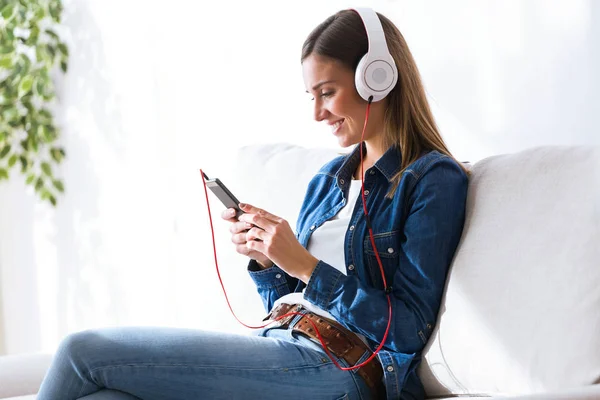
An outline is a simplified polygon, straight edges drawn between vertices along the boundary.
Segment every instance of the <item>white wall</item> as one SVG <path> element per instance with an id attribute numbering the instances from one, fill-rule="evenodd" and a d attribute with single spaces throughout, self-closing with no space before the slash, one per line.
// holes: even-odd
<path id="1" fill-rule="evenodd" d="M 89 327 L 112 325 L 166 325 L 244 331 L 228 315 L 215 276 L 204 200 L 198 173 L 200 166 L 210 175 L 230 176 L 229 161 L 239 146 L 252 143 L 284 141 L 306 146 L 337 146 L 329 131 L 312 121 L 311 103 L 304 91 L 299 60 L 301 44 L 309 31 L 331 13 L 354 4 L 343 1 L 198 2 L 194 1 L 65 0 L 65 28 L 72 54 L 69 75 L 59 79 L 59 103 L 55 114 L 62 125 L 68 159 L 61 169 L 68 190 L 55 211 L 38 202 L 17 178 L 0 187 L 0 276 L 6 352 L 11 353 L 53 349 L 64 334 Z M 474 161 L 493 154 L 515 151 L 537 145 L 594 143 L 598 138 L 600 47 L 600 7 L 593 0 L 535 1 L 411 1 L 364 1 L 390 17 L 402 30 L 417 60 L 443 134 L 458 158 Z M 245 260 L 240 256 L 240 264 L 222 267 L 232 286 L 230 296 L 241 317 L 255 321 L 263 313 L 244 271 Z"/>

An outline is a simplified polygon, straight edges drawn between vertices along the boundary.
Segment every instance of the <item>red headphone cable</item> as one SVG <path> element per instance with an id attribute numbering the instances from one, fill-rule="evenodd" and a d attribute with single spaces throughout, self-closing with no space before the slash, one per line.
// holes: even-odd
<path id="1" fill-rule="evenodd" d="M 322 337 L 315 324 L 312 320 L 308 319 L 310 323 L 315 331 L 323 349 L 334 364 L 341 370 L 347 371 L 358 369 L 372 361 L 383 347 L 387 338 L 391 324 L 392 316 L 392 306 L 390 297 L 391 293 L 391 287 L 388 288 L 383 268 L 375 243 L 372 229 L 366 205 L 366 201 L 364 192 L 364 176 L 363 153 L 362 146 L 364 142 L 364 136 L 366 129 L 372 101 L 372 95 L 368 101 L 366 112 L 365 121 L 363 128 L 360 146 L 361 160 L 361 195 L 368 231 L 369 229 L 370 240 L 374 250 L 379 266 L 388 303 L 388 323 L 384 334 L 383 339 L 377 348 L 369 358 L 361 363 L 350 367 L 342 367 L 335 359 L 328 349 Z M 289 312 L 279 317 L 275 320 L 259 326 L 250 326 L 240 320 L 233 310 L 221 277 L 218 264 L 213 223 L 210 208 L 208 193 L 204 174 L 201 168 L 200 172 L 203 182 L 212 236 L 213 250 L 217 274 L 222 289 L 228 306 L 235 319 L 242 325 L 251 329 L 258 329 L 266 327 L 274 322 L 291 315 L 303 315 L 302 313 L 294 312 Z"/>

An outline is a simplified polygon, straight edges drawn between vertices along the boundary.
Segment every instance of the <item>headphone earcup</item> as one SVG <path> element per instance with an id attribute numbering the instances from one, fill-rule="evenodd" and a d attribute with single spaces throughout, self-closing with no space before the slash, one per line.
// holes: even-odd
<path id="1" fill-rule="evenodd" d="M 368 98 L 372 95 L 372 91 L 369 89 L 364 80 L 364 75 L 365 73 L 364 68 L 367 57 L 366 53 L 359 62 L 357 67 L 355 71 L 355 85 L 358 93 L 363 99 L 368 101 Z"/>
<path id="2" fill-rule="evenodd" d="M 355 82 L 356 88 L 360 96 L 367 101 L 373 95 L 373 102 L 381 100 L 389 94 L 397 82 L 397 71 L 393 59 L 389 60 L 375 59 L 368 59 L 368 53 L 362 57 L 355 71 Z"/>

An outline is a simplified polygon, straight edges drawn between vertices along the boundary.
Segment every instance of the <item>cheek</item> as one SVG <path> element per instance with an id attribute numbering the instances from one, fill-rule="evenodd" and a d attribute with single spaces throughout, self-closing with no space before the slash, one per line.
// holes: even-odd
<path id="1" fill-rule="evenodd" d="M 338 94 L 330 103 L 330 112 L 340 117 L 345 118 L 351 121 L 357 120 L 357 117 L 364 118 L 364 107 L 356 98 L 352 93 L 343 92 Z"/>

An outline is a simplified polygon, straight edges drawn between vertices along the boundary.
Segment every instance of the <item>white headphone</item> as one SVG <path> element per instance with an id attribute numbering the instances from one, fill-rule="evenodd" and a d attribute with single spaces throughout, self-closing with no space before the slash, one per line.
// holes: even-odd
<path id="1" fill-rule="evenodd" d="M 355 82 L 356 88 L 360 96 L 367 101 L 372 96 L 372 103 L 384 99 L 396 85 L 398 77 L 398 73 L 394 60 L 389 52 L 381 23 L 377 14 L 373 9 L 367 8 L 352 8 L 361 18 L 363 22 L 367 33 L 368 43 L 368 51 L 360 61 L 355 72 Z"/>

